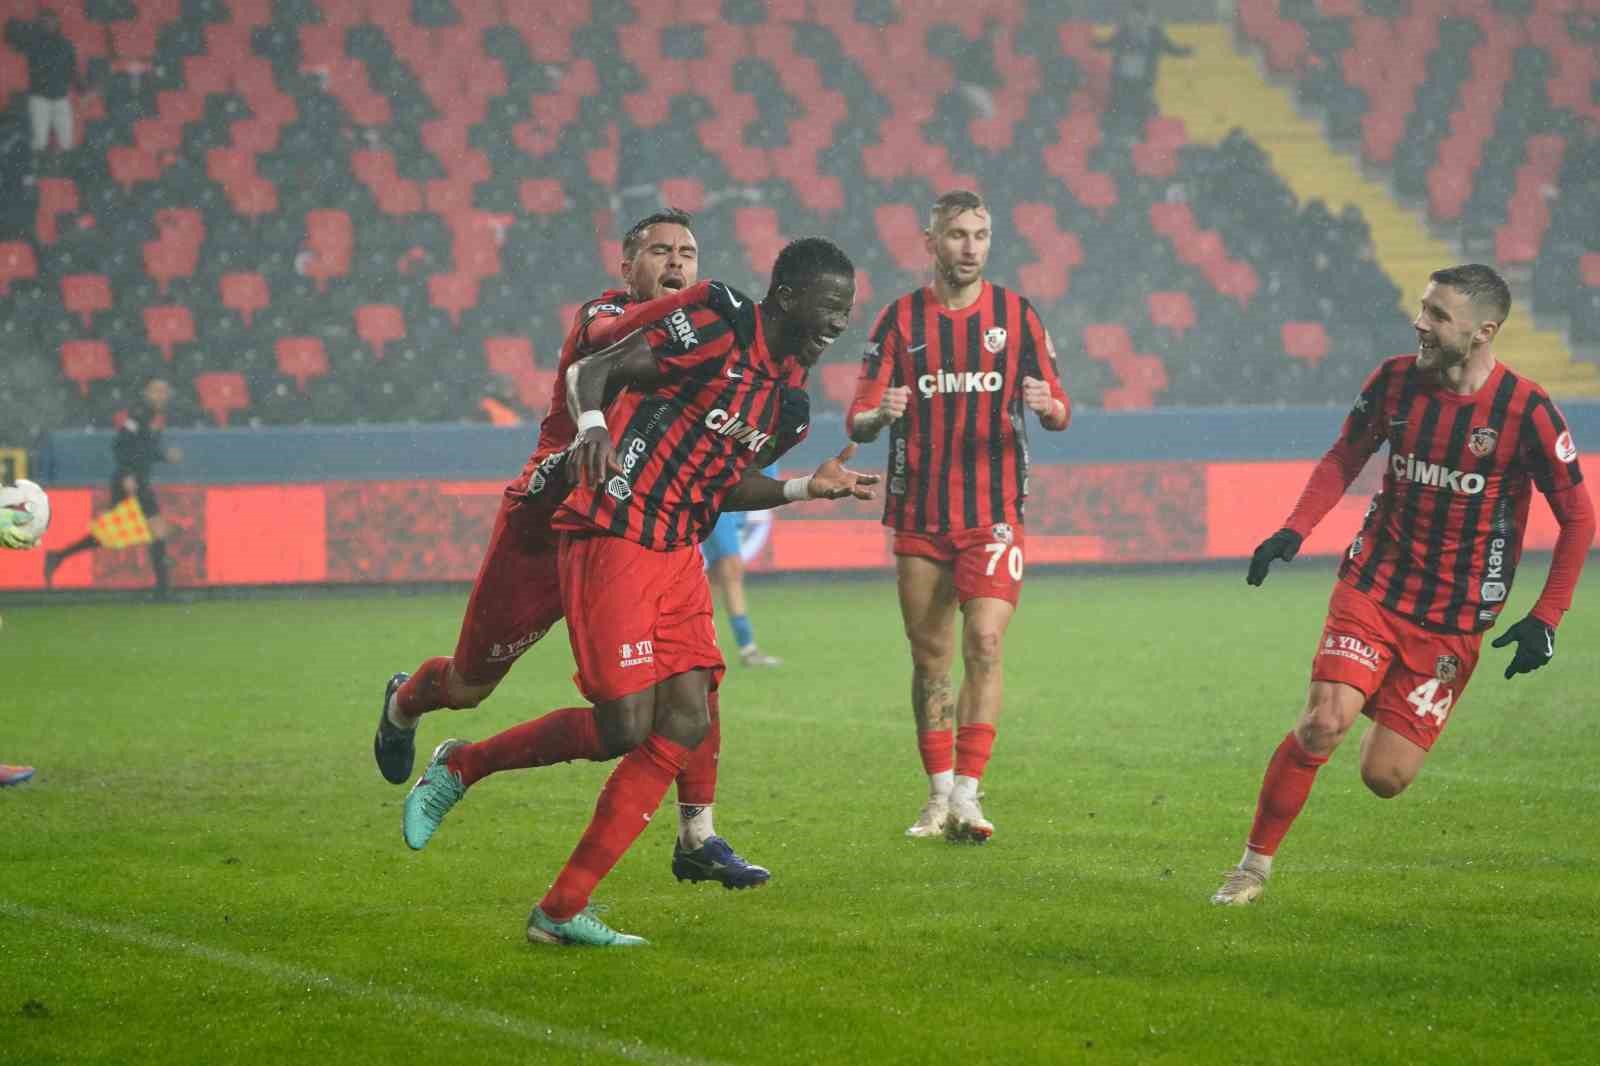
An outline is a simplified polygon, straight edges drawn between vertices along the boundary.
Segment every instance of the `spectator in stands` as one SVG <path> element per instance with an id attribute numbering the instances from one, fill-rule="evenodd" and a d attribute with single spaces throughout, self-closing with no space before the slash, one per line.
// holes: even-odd
<path id="1" fill-rule="evenodd" d="M 1135 140 L 1154 109 L 1151 98 L 1161 55 L 1188 56 L 1193 50 L 1173 41 L 1165 32 L 1146 0 L 1130 0 L 1127 10 L 1112 37 L 1095 40 L 1095 47 L 1112 50 L 1111 91 L 1107 117 L 1107 131 Z"/>
<path id="2" fill-rule="evenodd" d="M 35 152 L 42 152 L 48 145 L 51 132 L 55 133 L 60 150 L 67 151 L 73 147 L 73 118 L 69 93 L 73 88 L 81 92 L 85 87 L 78 69 L 76 49 L 60 29 L 59 18 L 54 11 L 45 10 L 32 22 L 12 18 L 6 25 L 4 38 L 26 58 L 29 76 L 29 109 L 32 125 L 32 147 Z"/>

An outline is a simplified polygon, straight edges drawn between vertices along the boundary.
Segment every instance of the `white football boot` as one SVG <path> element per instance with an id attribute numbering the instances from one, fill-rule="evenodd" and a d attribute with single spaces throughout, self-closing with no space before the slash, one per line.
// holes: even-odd
<path id="1" fill-rule="evenodd" d="M 921 810 L 915 823 L 905 831 L 907 836 L 913 838 L 936 838 L 944 835 L 951 813 L 949 799 L 946 794 L 931 794 Z"/>
<path id="2" fill-rule="evenodd" d="M 1212 904 L 1226 906 L 1241 906 L 1250 904 L 1262 895 L 1269 872 L 1250 864 L 1242 863 L 1228 871 L 1222 886 L 1211 897 Z"/>
<path id="3" fill-rule="evenodd" d="M 957 795 L 952 800 L 950 806 L 950 817 L 945 834 L 952 840 L 980 843 L 988 841 L 994 833 L 994 824 L 985 818 L 976 795 L 969 796 Z"/>

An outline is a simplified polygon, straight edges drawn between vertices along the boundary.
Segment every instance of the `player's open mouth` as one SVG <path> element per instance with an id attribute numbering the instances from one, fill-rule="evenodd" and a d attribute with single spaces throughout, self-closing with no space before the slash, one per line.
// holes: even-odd
<path id="1" fill-rule="evenodd" d="M 662 288 L 672 291 L 681 291 L 685 286 L 685 279 L 680 276 L 674 275 L 667 275 L 662 278 L 660 284 Z"/>

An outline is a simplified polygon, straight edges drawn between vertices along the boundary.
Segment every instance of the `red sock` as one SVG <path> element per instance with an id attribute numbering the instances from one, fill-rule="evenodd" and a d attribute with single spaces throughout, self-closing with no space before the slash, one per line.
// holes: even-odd
<path id="1" fill-rule="evenodd" d="M 600 793 L 594 815 L 581 840 L 539 905 L 549 918 L 558 922 L 570 919 L 587 905 L 595 886 L 608 873 L 641 832 L 691 755 L 687 748 L 654 733 L 621 760 Z"/>
<path id="2" fill-rule="evenodd" d="M 920 753 L 925 772 L 929 775 L 950 771 L 953 765 L 954 735 L 951 730 L 930 730 L 918 733 L 917 738 Z"/>
<path id="3" fill-rule="evenodd" d="M 996 727 L 989 723 L 973 723 L 959 726 L 956 744 L 955 771 L 957 775 L 981 779 L 990 757 L 996 734 Z"/>
<path id="4" fill-rule="evenodd" d="M 460 775 L 464 785 L 469 786 L 490 774 L 505 770 L 542 766 L 577 760 L 604 761 L 592 708 L 586 706 L 555 710 L 533 721 L 522 723 L 485 740 L 455 749 L 447 759 L 447 767 Z"/>
<path id="5" fill-rule="evenodd" d="M 400 711 L 409 716 L 415 716 L 447 706 L 446 693 L 446 676 L 453 659 L 449 657 L 434 657 L 423 662 L 406 682 L 396 692 L 396 703 Z"/>
<path id="6" fill-rule="evenodd" d="M 1266 770 L 1247 844 L 1250 850 L 1269 856 L 1274 855 L 1283 838 L 1306 802 L 1318 769 L 1328 761 L 1328 756 L 1315 756 L 1304 750 L 1292 730 L 1276 749 Z"/>
<path id="7" fill-rule="evenodd" d="M 718 691 L 711 691 L 708 695 L 709 728 L 703 740 L 690 754 L 689 761 L 677 778 L 677 798 L 679 805 L 708 806 L 715 802 L 715 798 L 721 741 Z"/>

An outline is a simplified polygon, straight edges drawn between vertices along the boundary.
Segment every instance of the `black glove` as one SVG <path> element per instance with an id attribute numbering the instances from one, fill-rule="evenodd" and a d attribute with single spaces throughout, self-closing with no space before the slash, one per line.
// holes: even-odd
<path id="1" fill-rule="evenodd" d="M 1501 648 L 1515 642 L 1518 648 L 1503 675 L 1509 680 L 1517 674 L 1531 672 L 1545 665 L 1553 658 L 1555 630 L 1530 614 L 1515 623 L 1491 643 L 1493 648 Z"/>
<path id="2" fill-rule="evenodd" d="M 779 427 L 772 439 L 758 454 L 757 466 L 763 468 L 775 462 L 806 439 L 809 430 L 810 412 L 809 395 L 804 389 L 786 385 L 781 390 Z"/>
<path id="3" fill-rule="evenodd" d="M 1252 586 L 1260 586 L 1267 576 L 1270 563 L 1275 559 L 1281 559 L 1286 562 L 1293 559 L 1301 546 L 1303 539 L 1299 534 L 1284 527 L 1261 543 L 1255 550 L 1252 556 L 1247 576 L 1247 583 Z"/>
<path id="4" fill-rule="evenodd" d="M 754 342 L 756 334 L 756 302 L 750 297 L 719 281 L 708 282 L 708 293 L 705 304 L 728 323 L 741 347 L 748 347 Z"/>

